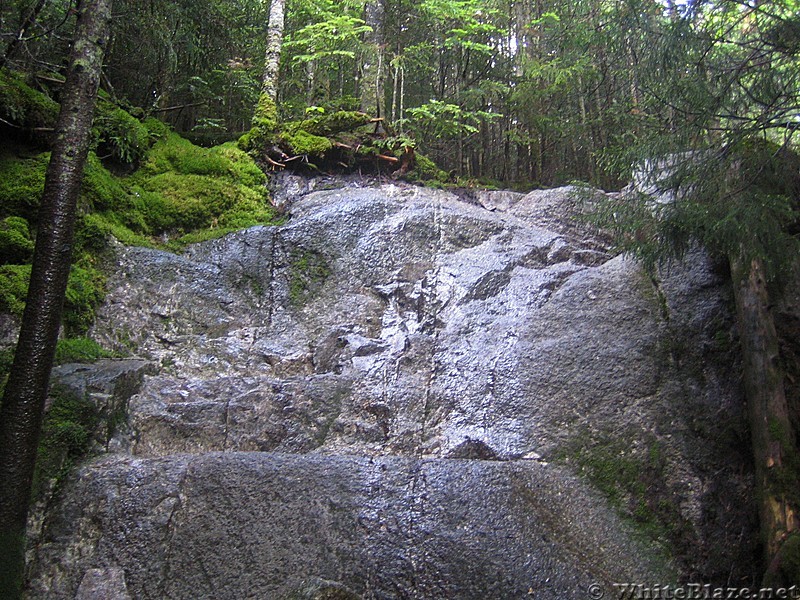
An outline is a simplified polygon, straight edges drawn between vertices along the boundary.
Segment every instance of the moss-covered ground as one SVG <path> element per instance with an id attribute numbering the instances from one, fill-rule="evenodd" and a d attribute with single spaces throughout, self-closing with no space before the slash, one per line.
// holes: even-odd
<path id="1" fill-rule="evenodd" d="M 104 275 L 100 267 L 112 237 L 126 244 L 179 250 L 188 243 L 214 238 L 242 227 L 279 222 L 279 215 L 270 203 L 265 175 L 250 156 L 233 143 L 210 148 L 200 148 L 170 130 L 168 126 L 153 118 L 142 119 L 139 111 L 114 104 L 106 94 L 100 94 L 93 129 L 93 148 L 85 169 L 80 199 L 73 263 L 63 318 L 65 339 L 57 359 L 100 357 L 102 349 L 93 348 L 85 336 L 94 319 L 94 312 L 104 295 Z M 38 210 L 49 157 L 47 137 L 55 122 L 59 107 L 52 95 L 33 78 L 0 69 L 0 311 L 21 317 L 24 306 L 38 224 Z M 0 375 L 5 364 L 9 361 L 0 361 Z"/>
<path id="2" fill-rule="evenodd" d="M 155 118 L 142 119 L 138 111 L 113 104 L 107 94 L 100 94 L 93 129 L 93 147 L 85 169 L 81 193 L 72 268 L 66 296 L 62 335 L 56 350 L 56 363 L 92 362 L 111 355 L 87 336 L 104 295 L 105 276 L 101 267 L 113 237 L 125 244 L 180 250 L 185 244 L 217 237 L 235 229 L 278 222 L 279 216 L 271 204 L 266 187 L 266 176 L 249 155 L 232 143 L 204 149 L 185 140 Z M 38 209 L 49 159 L 49 140 L 59 109 L 52 95 L 33 78 L 0 69 L 0 312 L 20 317 L 24 309 L 38 224 Z M 56 387 L 50 394 L 52 402 L 44 420 L 35 476 L 33 500 L 45 498 L 57 488 L 65 473 L 91 449 L 100 417 L 93 401 Z M 13 362 L 13 348 L 0 346 L 0 396 Z"/>
<path id="3" fill-rule="evenodd" d="M 423 182 L 440 187 L 448 185 L 451 176 L 439 168 L 429 159 L 415 152 L 415 142 L 407 136 L 395 133 L 382 119 L 376 119 L 363 112 L 332 107 L 329 112 L 320 106 L 308 111 L 305 119 L 281 121 L 277 108 L 268 98 L 262 97 L 257 107 L 252 129 L 239 139 L 238 146 L 267 168 L 291 168 L 297 170 L 336 172 L 358 171 L 364 173 L 390 174 L 414 182 Z"/>

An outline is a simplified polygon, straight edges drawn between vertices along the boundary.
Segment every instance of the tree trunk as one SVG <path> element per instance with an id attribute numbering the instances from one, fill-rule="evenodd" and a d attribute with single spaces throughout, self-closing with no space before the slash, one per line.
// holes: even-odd
<path id="1" fill-rule="evenodd" d="M 384 68 L 384 47 L 383 32 L 385 9 L 383 0 L 374 0 L 367 3 L 365 7 L 365 23 L 373 30 L 366 34 L 364 55 L 362 61 L 360 83 L 361 111 L 379 118 L 385 117 Z"/>
<path id="2" fill-rule="evenodd" d="M 285 0 L 272 0 L 270 6 L 265 61 L 262 81 L 261 94 L 271 101 L 273 105 L 277 105 L 277 94 L 280 59 L 283 39 L 285 16 Z"/>
<path id="3" fill-rule="evenodd" d="M 784 376 L 780 363 L 778 338 L 769 305 L 769 297 L 763 262 L 755 258 L 747 265 L 737 258 L 731 258 L 730 262 L 733 280 L 739 330 L 742 348 L 744 379 L 752 446 L 755 465 L 756 486 L 764 560 L 767 567 L 765 585 L 794 585 L 798 581 L 786 582 L 781 568 L 782 548 L 787 538 L 798 529 L 796 498 L 797 492 L 797 450 L 784 389 Z"/>
<path id="4" fill-rule="evenodd" d="M 306 105 L 310 107 L 315 105 L 316 101 L 316 61 L 312 60 L 306 63 Z M 310 48 L 312 53 L 314 48 Z"/>
<path id="5" fill-rule="evenodd" d="M 0 566 L 0 597 L 19 598 L 23 581 L 25 531 L 38 443 L 72 256 L 72 246 L 77 202 L 84 167 L 89 147 L 94 108 L 100 79 L 103 53 L 108 37 L 111 0 L 82 0 L 80 6 L 67 77 L 61 96 L 61 106 L 39 214 L 39 223 L 28 296 L 13 364 L 6 386 L 0 416 Z"/>
<path id="6" fill-rule="evenodd" d="M 285 0 L 272 0 L 270 4 L 269 19 L 267 34 L 265 60 L 261 88 L 259 97 L 252 121 L 253 126 L 248 137 L 247 149 L 261 155 L 269 161 L 269 146 L 278 127 L 278 112 L 277 107 L 280 57 L 282 48 L 285 17 Z"/>

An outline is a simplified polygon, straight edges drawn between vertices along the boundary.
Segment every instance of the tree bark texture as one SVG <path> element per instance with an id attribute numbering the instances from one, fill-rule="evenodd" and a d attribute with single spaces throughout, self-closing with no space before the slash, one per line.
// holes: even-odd
<path id="1" fill-rule="evenodd" d="M 67 77 L 61 96 L 61 105 L 39 213 L 39 223 L 28 295 L 13 365 L 6 386 L 0 414 L 0 566 L 0 597 L 17 599 L 21 592 L 24 568 L 24 537 L 38 443 L 71 262 L 77 201 L 89 146 L 93 116 L 101 72 L 103 53 L 108 40 L 111 0 L 82 0 L 78 7 L 78 17 Z"/>
<path id="2" fill-rule="evenodd" d="M 385 117 L 384 64 L 384 45 L 383 33 L 385 13 L 384 0 L 374 0 L 367 3 L 365 7 L 365 23 L 373 29 L 365 36 L 365 48 L 361 66 L 360 85 L 361 111 L 379 118 Z"/>
<path id="3" fill-rule="evenodd" d="M 749 265 L 736 258 L 730 258 L 733 280 L 738 324 L 742 348 L 744 381 L 755 468 L 757 498 L 765 564 L 767 568 L 765 583 L 783 583 L 774 579 L 780 577 L 780 560 L 782 547 L 789 536 L 798 529 L 797 506 L 797 448 L 784 388 L 784 374 L 780 364 L 779 343 L 772 314 L 769 308 L 769 296 L 763 261 L 756 259 L 751 260 Z"/>
<path id="4" fill-rule="evenodd" d="M 272 0 L 270 6 L 265 59 L 261 91 L 273 104 L 277 104 L 277 97 L 279 70 L 285 20 L 285 0 Z"/>

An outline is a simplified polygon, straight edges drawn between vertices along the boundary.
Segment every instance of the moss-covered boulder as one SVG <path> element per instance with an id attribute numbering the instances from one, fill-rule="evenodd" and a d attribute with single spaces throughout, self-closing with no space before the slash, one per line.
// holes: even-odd
<path id="1" fill-rule="evenodd" d="M 209 149 L 201 148 L 175 134 L 171 134 L 154 146 L 139 172 L 132 178 L 134 197 L 132 210 L 142 215 L 148 234 L 158 234 L 171 231 L 189 232 L 193 230 L 212 227 L 237 228 L 274 221 L 276 212 L 269 202 L 265 175 L 248 155 L 232 142 Z"/>
<path id="2" fill-rule="evenodd" d="M 34 243 L 31 237 L 28 221 L 21 217 L 11 216 L 0 221 L 0 263 L 11 264 L 23 264 L 28 263 L 33 253 Z"/>
<path id="3" fill-rule="evenodd" d="M 415 167 L 415 157 L 413 141 L 404 136 L 393 136 L 388 134 L 382 119 L 376 119 L 365 113 L 351 110 L 337 110 L 328 114 L 321 112 L 302 120 L 280 123 L 272 119 L 265 120 L 255 116 L 253 129 L 239 139 L 238 146 L 271 168 L 308 168 L 318 170 L 356 170 L 375 172 L 389 172 L 403 176 Z"/>
<path id="4" fill-rule="evenodd" d="M 32 87 L 25 75 L 5 69 L 0 69 L 0 115 L 6 126 L 26 130 L 32 133 L 53 127 L 58 116 L 59 106 L 55 101 L 46 94 Z"/>

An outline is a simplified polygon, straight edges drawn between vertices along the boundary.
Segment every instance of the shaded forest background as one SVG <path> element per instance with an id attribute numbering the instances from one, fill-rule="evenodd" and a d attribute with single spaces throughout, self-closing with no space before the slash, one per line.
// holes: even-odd
<path id="1" fill-rule="evenodd" d="M 770 119 L 795 122 L 797 53 L 800 37 L 796 2 L 674 2 L 649 0 L 428 0 L 332 1 L 288 0 L 278 99 L 282 120 L 299 119 L 309 113 L 360 108 L 365 86 L 378 86 L 380 99 L 370 112 L 393 123 L 396 131 L 413 137 L 421 151 L 454 176 L 530 187 L 582 180 L 610 190 L 624 183 L 630 174 L 625 152 L 652 133 L 672 132 L 692 123 L 695 142 L 719 129 L 752 125 L 748 120 L 766 106 L 773 108 Z M 261 82 L 269 3 L 262 0 L 116 0 L 102 88 L 123 106 L 140 108 L 144 114 L 159 117 L 196 142 L 210 145 L 234 139 L 249 129 Z M 74 3 L 67 0 L 7 0 L 0 4 L 0 28 L 5 66 L 46 77 L 61 70 L 73 27 Z M 764 80 L 764 70 L 772 70 L 776 76 Z"/>

